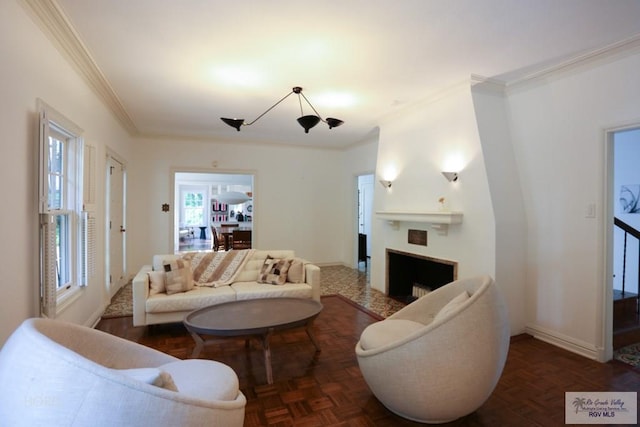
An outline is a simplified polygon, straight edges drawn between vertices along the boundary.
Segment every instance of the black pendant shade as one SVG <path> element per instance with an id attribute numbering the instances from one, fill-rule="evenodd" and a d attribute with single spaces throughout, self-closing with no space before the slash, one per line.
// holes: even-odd
<path id="1" fill-rule="evenodd" d="M 225 118 L 221 118 L 222 121 L 228 125 L 237 129 L 237 131 L 240 131 L 240 127 L 244 124 L 244 119 L 235 119 Z"/>
<path id="2" fill-rule="evenodd" d="M 341 125 L 344 123 L 343 121 L 335 118 L 327 118 L 326 121 L 329 126 L 329 129 L 340 126 Z"/>
<path id="3" fill-rule="evenodd" d="M 317 125 L 320 121 L 320 117 L 313 115 L 306 115 L 297 119 L 298 123 L 304 128 L 305 132 L 305 133 L 309 133 L 309 129 L 310 129 Z"/>
<path id="4" fill-rule="evenodd" d="M 300 106 L 301 114 L 303 114 L 302 103 L 303 98 L 306 102 L 316 114 L 314 115 L 303 115 L 297 119 L 298 123 L 304 128 L 305 133 L 309 133 L 309 130 L 315 126 L 321 121 L 327 123 L 330 129 L 337 127 L 343 124 L 343 121 L 335 118 L 322 119 L 313 106 L 304 95 L 301 87 L 293 87 L 292 91 L 290 92 L 269 108 L 255 119 L 249 123 L 245 123 L 245 119 L 220 118 L 223 122 L 239 131 L 241 126 L 250 126 L 292 94 L 297 94 L 298 96 Z"/>

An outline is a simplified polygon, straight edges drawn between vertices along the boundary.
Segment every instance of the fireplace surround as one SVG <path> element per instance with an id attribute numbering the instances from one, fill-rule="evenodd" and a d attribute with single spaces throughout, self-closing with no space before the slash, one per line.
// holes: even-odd
<path id="1" fill-rule="evenodd" d="M 425 294 L 457 279 L 458 262 L 411 253 L 386 248 L 386 287 L 388 296 L 400 301 L 409 303 Z"/>

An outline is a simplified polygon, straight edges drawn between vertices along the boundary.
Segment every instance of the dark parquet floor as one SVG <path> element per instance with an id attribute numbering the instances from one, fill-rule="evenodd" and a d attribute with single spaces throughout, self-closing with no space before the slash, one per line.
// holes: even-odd
<path id="1" fill-rule="evenodd" d="M 323 296 L 324 309 L 314 323 L 314 332 L 322 349 L 318 354 L 303 330 L 290 330 L 273 335 L 272 352 L 274 384 L 266 384 L 262 352 L 256 343 L 247 349 L 243 339 L 228 338 L 207 345 L 201 357 L 220 361 L 232 367 L 238 375 L 241 389 L 247 398 L 245 426 L 294 426 L 313 427 L 328 426 L 355 427 L 414 426 L 423 425 L 400 418 L 387 410 L 371 393 L 359 371 L 354 348 L 363 328 L 381 318 L 342 296 Z M 587 359 L 522 334 L 513 338 L 504 372 L 492 396 L 478 411 L 444 426 L 564 426 L 566 391 L 640 391 L 640 371 L 616 361 L 604 364 Z M 133 327 L 131 316 L 101 320 L 97 328 L 184 359 L 189 357 L 194 345 L 193 340 L 181 324 L 159 325 L 148 327 Z M 471 348 L 468 357 L 474 357 Z"/>

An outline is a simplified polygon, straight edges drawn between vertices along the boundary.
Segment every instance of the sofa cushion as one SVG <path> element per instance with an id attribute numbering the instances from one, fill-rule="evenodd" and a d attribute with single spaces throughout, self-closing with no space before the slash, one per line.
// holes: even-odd
<path id="1" fill-rule="evenodd" d="M 165 272 L 165 280 L 166 294 L 171 295 L 180 292 L 184 292 L 193 289 L 193 275 L 190 266 L 190 261 L 183 259 L 177 259 L 172 261 L 165 261 L 163 264 L 163 268 Z"/>
<path id="2" fill-rule="evenodd" d="M 209 360 L 189 359 L 172 362 L 159 366 L 159 369 L 170 374 L 175 384 L 180 393 L 190 397 L 207 401 L 233 401 L 238 397 L 239 389 L 238 377 L 230 367 L 221 363 Z"/>
<path id="3" fill-rule="evenodd" d="M 232 301 L 236 300 L 236 293 L 228 286 L 215 288 L 211 287 L 200 287 L 196 286 L 191 290 L 186 292 L 169 295 L 162 293 L 150 296 L 145 303 L 145 311 L 148 313 L 158 313 L 175 312 L 190 311 L 204 307 Z"/>
<path id="4" fill-rule="evenodd" d="M 283 285 L 287 279 L 287 273 L 291 263 L 291 259 L 276 259 L 268 255 L 260 271 L 257 282 L 262 283 L 276 285 Z"/>
<path id="5" fill-rule="evenodd" d="M 235 291 L 237 300 L 243 300 L 263 298 L 291 297 L 294 298 L 312 298 L 312 290 L 311 285 L 304 283 L 297 284 L 291 283 L 287 283 L 278 286 L 274 286 L 267 284 L 258 283 L 255 281 L 251 282 L 235 282 L 230 287 Z"/>
<path id="6" fill-rule="evenodd" d="M 369 325 L 362 333 L 360 339 L 360 344 L 363 350 L 369 350 L 381 347 L 390 343 L 396 342 L 426 326 L 421 323 L 405 319 L 388 319 Z"/>
<path id="7" fill-rule="evenodd" d="M 291 250 L 274 250 L 270 251 L 266 250 L 254 250 L 244 267 L 235 278 L 235 282 L 254 282 L 258 280 L 258 276 L 266 258 L 270 256 L 274 258 L 283 259 L 287 258 L 290 259 L 295 257 L 295 252 Z"/>

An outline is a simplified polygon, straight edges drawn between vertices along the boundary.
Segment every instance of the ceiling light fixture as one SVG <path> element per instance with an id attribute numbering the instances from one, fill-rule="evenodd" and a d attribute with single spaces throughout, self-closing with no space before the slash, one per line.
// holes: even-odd
<path id="1" fill-rule="evenodd" d="M 250 200 L 252 198 L 246 193 L 239 192 L 235 191 L 230 191 L 219 194 L 217 197 L 216 195 L 216 200 L 222 203 L 226 203 L 232 205 L 241 204 Z"/>
<path id="2" fill-rule="evenodd" d="M 335 118 L 331 118 L 323 119 L 302 92 L 302 88 L 297 86 L 296 86 L 287 94 L 255 119 L 249 123 L 245 123 L 245 119 L 227 118 L 220 118 L 223 122 L 239 131 L 241 126 L 250 126 L 261 118 L 292 94 L 297 94 L 299 100 L 301 115 L 297 120 L 300 125 L 304 128 L 305 133 L 309 133 L 309 130 L 315 126 L 321 121 L 325 123 L 329 126 L 329 129 L 340 126 L 344 123 L 343 121 Z M 303 98 L 315 113 L 315 115 L 304 115 L 302 104 L 302 100 Z"/>

